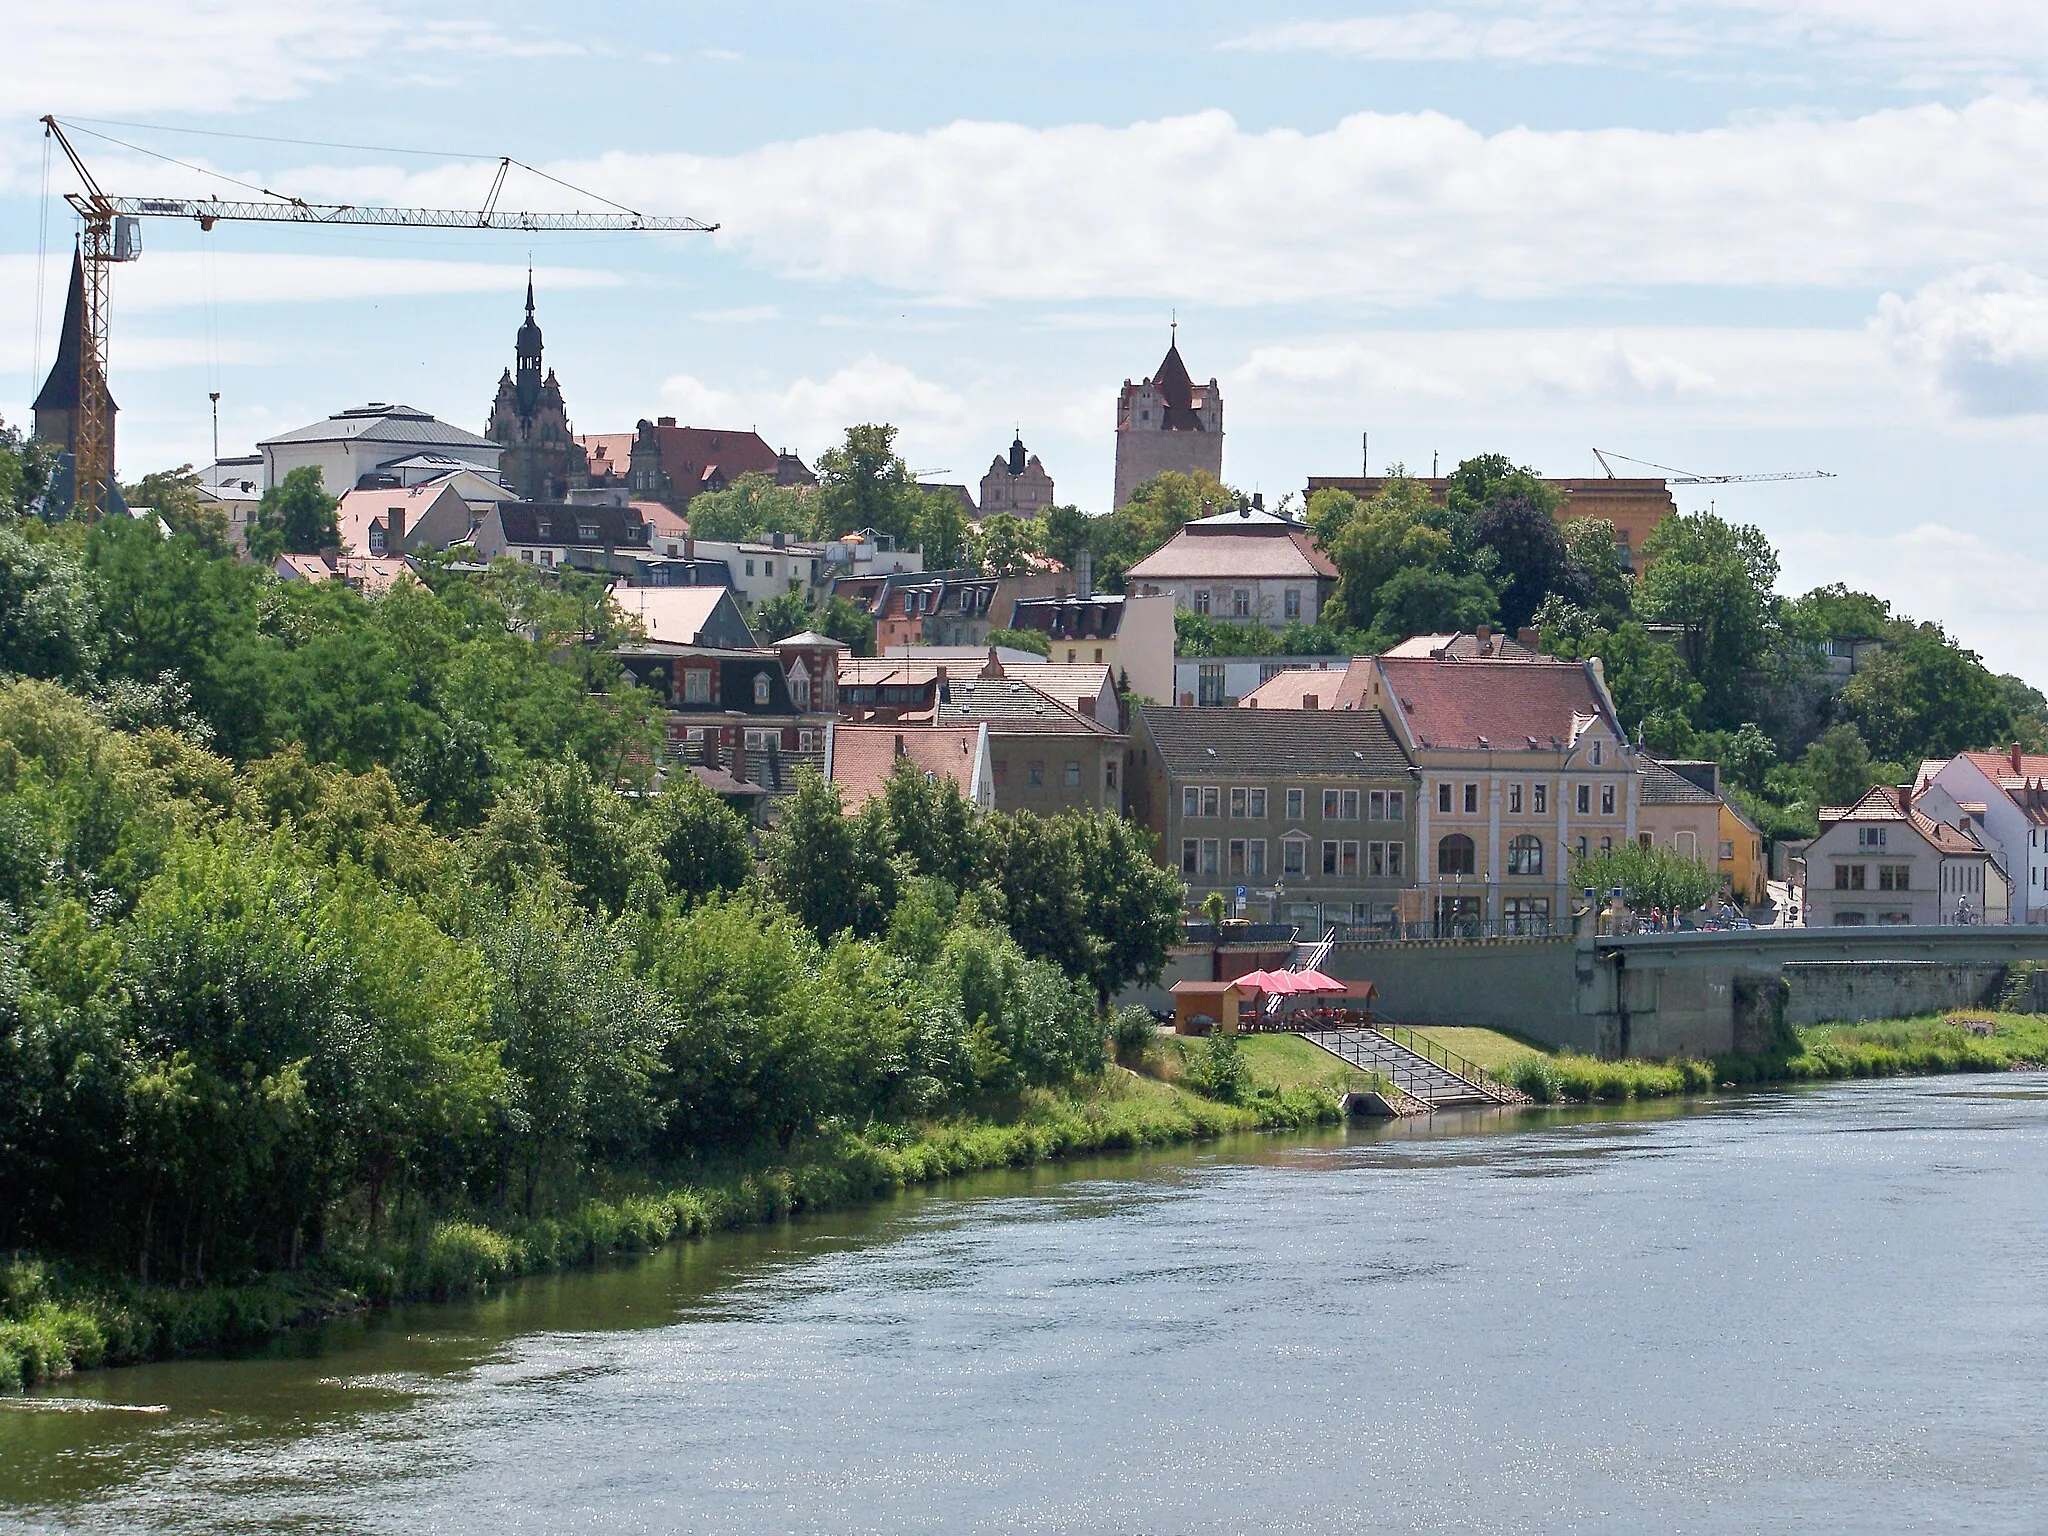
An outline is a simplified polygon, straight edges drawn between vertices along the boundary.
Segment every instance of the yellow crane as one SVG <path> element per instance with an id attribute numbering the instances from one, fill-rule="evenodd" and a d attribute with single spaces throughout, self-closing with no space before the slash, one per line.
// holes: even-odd
<path id="1" fill-rule="evenodd" d="M 146 217 L 193 219 L 206 231 L 222 220 L 313 225 L 338 225 L 535 232 L 582 231 L 713 232 L 720 227 L 694 218 L 645 215 L 622 207 L 614 212 L 531 213 L 499 211 L 496 205 L 511 167 L 523 164 L 502 156 L 483 209 L 463 210 L 320 204 L 261 189 L 272 201 L 230 201 L 214 198 L 112 196 L 103 191 L 54 115 L 40 119 L 82 183 L 82 191 L 65 195 L 82 222 L 81 255 L 85 283 L 80 342 L 81 373 L 78 417 L 75 430 L 74 507 L 89 519 L 104 514 L 113 467 L 109 461 L 109 395 L 106 372 L 109 339 L 111 266 L 136 260 L 140 253 L 140 220 Z"/>

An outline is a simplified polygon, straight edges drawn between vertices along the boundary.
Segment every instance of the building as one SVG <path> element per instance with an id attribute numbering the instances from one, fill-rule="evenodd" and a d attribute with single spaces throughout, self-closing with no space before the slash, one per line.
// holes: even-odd
<path id="1" fill-rule="evenodd" d="M 592 485 L 623 485 L 634 499 L 659 501 L 680 512 L 699 493 L 726 489 L 746 473 L 764 474 L 782 486 L 814 485 L 815 477 L 796 455 L 771 449 L 756 431 L 679 426 L 673 416 L 639 420 L 633 433 L 590 434 L 575 438 L 589 465 Z"/>
<path id="2" fill-rule="evenodd" d="M 1319 704 L 1340 681 L 1349 665 L 1349 657 L 1319 656 L 1258 656 L 1232 657 L 1178 657 L 1175 662 L 1174 702 L 1187 707 L 1235 707 L 1284 673 L 1297 672 L 1308 674 L 1310 680 L 1300 685 L 1309 692 L 1320 686 Z M 1301 707 L 1297 702 L 1284 707 Z"/>
<path id="3" fill-rule="evenodd" d="M 980 482 L 980 508 L 968 507 L 977 518 L 1006 512 L 1020 518 L 1037 518 L 1054 506 L 1053 481 L 1036 455 L 1028 455 L 1019 433 L 1013 441 L 1007 456 L 997 456 Z"/>
<path id="4" fill-rule="evenodd" d="M 991 648 L 979 653 L 969 648 L 918 648 L 878 658 L 848 658 L 841 663 L 840 714 L 846 721 L 930 719 L 942 686 L 955 680 L 1016 681 L 1084 717 L 1120 733 L 1126 728 L 1111 672 L 1107 666 L 1050 664 L 1034 654 Z"/>
<path id="5" fill-rule="evenodd" d="M 835 725 L 830 734 L 830 780 L 840 788 L 842 804 L 851 813 L 882 792 L 891 773 L 905 762 L 931 780 L 952 780 L 967 801 L 985 810 L 996 806 L 988 727 L 985 722 L 969 728 Z"/>
<path id="6" fill-rule="evenodd" d="M 770 599 L 792 592 L 804 594 L 807 601 L 816 601 L 832 577 L 821 545 L 792 541 L 777 533 L 762 541 L 724 541 L 685 539 L 684 546 L 694 559 L 723 561 L 728 569 L 733 590 L 749 610 Z"/>
<path id="7" fill-rule="evenodd" d="M 934 724 L 960 730 L 986 723 L 996 809 L 1054 815 L 1069 811 L 1124 810 L 1124 758 L 1129 739 L 1106 723 L 1083 714 L 1014 676 L 990 677 L 968 676 L 948 680 L 939 687 Z"/>
<path id="8" fill-rule="evenodd" d="M 659 694 L 668 704 L 665 762 L 672 768 L 688 768 L 726 798 L 738 798 L 734 786 L 755 786 L 777 796 L 793 791 L 798 771 L 806 767 L 826 776 L 832 714 L 818 705 L 818 694 L 832 690 L 832 670 L 815 659 L 835 642 L 814 648 L 807 643 L 823 637 L 801 636 L 788 658 L 773 648 L 648 640 L 619 647 L 618 656 L 628 679 Z M 805 659 L 812 699 L 804 703 L 791 691 L 791 663 Z"/>
<path id="9" fill-rule="evenodd" d="M 396 556 L 417 549 L 442 549 L 469 541 L 477 520 L 468 503 L 448 478 L 426 484 L 348 491 L 338 500 L 337 521 L 342 547 L 352 553 L 371 557 Z"/>
<path id="10" fill-rule="evenodd" d="M 610 593 L 613 606 L 623 615 L 638 621 L 649 642 L 739 651 L 758 649 L 756 640 L 729 591 L 718 587 L 614 585 Z"/>
<path id="11" fill-rule="evenodd" d="M 485 562 L 505 557 L 550 570 L 565 565 L 631 574 L 636 560 L 644 561 L 652 551 L 650 527 L 631 508 L 507 502 L 496 505 L 478 521 L 472 540 L 478 558 Z"/>
<path id="12" fill-rule="evenodd" d="M 1191 672 L 1198 695 L 1181 701 L 1205 705 L 1222 700 L 1244 707 L 1274 709 L 1349 709 L 1358 707 L 1368 687 L 1369 658 L 1304 657 L 1300 658 L 1261 657 L 1215 663 L 1191 659 L 1176 663 L 1177 680 L 1185 687 Z M 1484 625 L 1471 632 L 1413 636 L 1382 654 L 1391 659 L 1486 660 L 1513 661 L 1548 660 L 1536 651 L 1534 630 L 1523 630 L 1521 640 L 1512 640 Z M 1246 681 L 1255 665 L 1259 674 L 1257 685 L 1235 698 L 1229 697 L 1230 683 Z"/>
<path id="13" fill-rule="evenodd" d="M 1420 785 L 1408 756 L 1379 710 L 1285 714 L 1144 705 L 1136 710 L 1132 741 L 1131 814 L 1159 838 L 1162 858 L 1187 881 L 1189 908 L 1197 911 L 1210 893 L 1221 893 L 1240 916 L 1293 924 L 1317 933 L 1330 928 L 1385 926 L 1413 920 L 1402 895 L 1416 884 Z"/>
<path id="14" fill-rule="evenodd" d="M 1217 380 L 1212 377 L 1206 387 L 1194 385 L 1177 349 L 1177 327 L 1168 351 L 1155 373 L 1136 385 L 1126 378 L 1117 403 L 1114 508 L 1126 506 L 1136 488 L 1162 472 L 1192 473 L 1198 471 L 1222 479 L 1223 407 Z"/>
<path id="15" fill-rule="evenodd" d="M 1974 819 L 1973 830 L 1996 854 L 2013 887 L 2011 921 L 2017 924 L 2048 924 L 2048 755 L 2024 753 L 2016 743 L 2004 753 L 1965 753 L 1945 762 L 1923 763 L 1915 780 L 1920 802 L 1941 819 L 1959 824 L 1965 815 Z"/>
<path id="16" fill-rule="evenodd" d="M 401 558 L 377 558 L 353 555 L 284 554 L 278 557 L 271 568 L 281 581 L 316 583 L 338 580 L 365 597 L 381 597 L 400 580 L 412 575 L 410 566 Z"/>
<path id="17" fill-rule="evenodd" d="M 1431 658 L 1517 660 L 1543 660 L 1537 648 L 1537 630 L 1523 627 L 1514 638 L 1481 624 L 1474 631 L 1411 636 L 1382 653 L 1393 658 Z"/>
<path id="18" fill-rule="evenodd" d="M 1664 763 L 1638 753 L 1636 766 L 1639 773 L 1637 839 L 1642 846 L 1662 848 L 1719 869 L 1718 846 L 1721 839 L 1721 800 L 1717 788 L 1718 764 L 1711 762 Z"/>
<path id="19" fill-rule="evenodd" d="M 291 471 L 308 466 L 319 470 L 327 492 L 337 495 L 424 453 L 433 453 L 495 476 L 504 449 L 490 439 L 440 421 L 428 413 L 409 406 L 373 402 L 259 442 L 265 488 L 278 486 Z"/>
<path id="20" fill-rule="evenodd" d="M 1725 797 L 1721 800 L 1718 860 L 1724 884 L 1736 902 L 1746 907 L 1760 906 L 1769 900 L 1768 871 L 1763 834 L 1757 824 L 1735 803 Z"/>
<path id="21" fill-rule="evenodd" d="M 1277 631 L 1292 623 L 1317 624 L 1337 582 L 1338 571 L 1314 542 L 1305 524 L 1259 510 L 1249 508 L 1190 521 L 1160 548 L 1131 566 L 1125 575 L 1126 590 L 1143 595 L 1171 595 L 1177 608 L 1237 623 L 1255 623 Z"/>
<path id="22" fill-rule="evenodd" d="M 1175 638 L 1172 598 L 1165 596 L 1082 596 L 1024 598 L 1014 603 L 1007 627 L 1046 634 L 1050 648 L 1048 660 L 1056 663 L 1108 665 L 1120 685 L 1143 699 L 1158 702 L 1173 698 Z"/>
<path id="23" fill-rule="evenodd" d="M 1601 519 L 1613 523 L 1624 567 L 1637 569 L 1637 554 L 1657 526 L 1677 511 L 1665 479 L 1607 477 L 1546 479 L 1545 483 L 1560 493 L 1561 499 L 1556 515 L 1560 523 L 1583 518 Z M 1322 489 L 1342 490 L 1364 501 L 1378 495 L 1389 482 L 1389 476 L 1311 476 L 1305 494 L 1309 498 Z M 1450 481 L 1442 477 L 1411 477 L 1417 479 L 1439 504 L 1445 502 Z"/>
<path id="24" fill-rule="evenodd" d="M 1913 786 L 1877 785 L 1850 806 L 1820 808 L 1820 834 L 1805 850 L 1804 924 L 1809 927 L 1887 925 L 1931 926 L 2011 920 L 2011 896 L 1993 855 L 1972 832 L 1937 821 L 1916 804 Z"/>
<path id="25" fill-rule="evenodd" d="M 1366 682 L 1354 712 L 1380 710 L 1420 777 L 1416 833 L 1424 910 L 1439 932 L 1545 932 L 1568 914 L 1573 862 L 1637 838 L 1641 778 L 1597 661 L 1460 659 L 1445 656 L 1357 658 L 1352 664 Z"/>
<path id="26" fill-rule="evenodd" d="M 560 386 L 552 369 L 543 372 L 543 338 L 536 320 L 532 276 L 529 270 L 524 321 L 517 332 L 515 367 L 502 373 L 486 428 L 487 436 L 504 447 L 499 472 L 523 501 L 564 502 L 572 489 L 588 485 L 588 456 L 573 434 Z"/>
<path id="27" fill-rule="evenodd" d="M 98 367 L 87 364 L 85 349 L 85 304 L 84 271 L 80 254 L 76 247 L 55 359 L 31 406 L 33 436 L 64 454 L 68 465 L 59 475 L 67 482 L 60 500 L 69 505 L 69 465 L 76 463 L 80 414 L 89 389 L 106 402 L 106 460 L 111 480 L 118 461 L 115 452 L 118 408 Z"/>

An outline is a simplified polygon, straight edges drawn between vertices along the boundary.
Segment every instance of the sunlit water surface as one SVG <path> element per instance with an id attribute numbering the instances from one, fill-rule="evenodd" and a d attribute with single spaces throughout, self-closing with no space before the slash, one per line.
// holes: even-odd
<path id="1" fill-rule="evenodd" d="M 0 1407 L 0 1529 L 11 1531 L 628 1532 L 687 1530 L 2039 1531 L 2048 1528 L 2048 1078 L 2002 1077 L 1884 1083 L 1751 1095 L 1664 1113 L 1499 1115 L 1219 1147 L 969 1180 L 872 1209 L 679 1247 L 630 1266 L 527 1283 L 482 1303 L 417 1308 L 304 1336 L 262 1357 L 96 1373 Z"/>

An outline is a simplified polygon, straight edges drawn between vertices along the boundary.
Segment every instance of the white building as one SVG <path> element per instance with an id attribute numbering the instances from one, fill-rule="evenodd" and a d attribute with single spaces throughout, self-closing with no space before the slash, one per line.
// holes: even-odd
<path id="1" fill-rule="evenodd" d="M 2010 921 L 2010 899 L 2005 878 L 1992 853 L 1968 830 L 1941 822 L 1917 804 L 1911 786 L 1874 786 L 1853 806 L 1820 808 L 1821 833 L 1805 850 L 1804 924 L 1808 927 L 1891 925 L 1929 926 Z"/>
<path id="2" fill-rule="evenodd" d="M 434 419 L 433 415 L 408 406 L 374 402 L 259 442 L 265 489 L 280 484 L 291 471 L 308 466 L 320 469 L 324 489 L 333 496 L 355 488 L 364 476 L 392 472 L 392 466 L 429 454 L 473 466 L 495 477 L 504 448 L 486 437 Z"/>
<path id="3" fill-rule="evenodd" d="M 2012 886 L 2011 921 L 2016 924 L 2048 924 L 2048 755 L 2022 753 L 2016 745 L 2005 753 L 1966 753 L 1944 762 L 1922 763 L 1917 785 L 1928 809 L 1959 824 L 1968 816 L 1979 839 L 1995 850 Z"/>
<path id="4" fill-rule="evenodd" d="M 1316 624 L 1337 582 L 1337 569 L 1314 543 L 1305 525 L 1261 510 L 1245 509 L 1187 522 L 1164 546 L 1132 565 L 1126 575 L 1126 590 L 1139 595 L 1172 595 L 1176 607 L 1231 623 L 1255 623 L 1279 631 L 1291 623 Z"/>

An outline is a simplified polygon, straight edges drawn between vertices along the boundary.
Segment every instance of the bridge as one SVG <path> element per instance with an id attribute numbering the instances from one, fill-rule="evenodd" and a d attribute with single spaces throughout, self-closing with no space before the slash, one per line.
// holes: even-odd
<path id="1" fill-rule="evenodd" d="M 1784 1021 L 1800 1024 L 1912 1015 L 1983 1004 L 1994 995 L 2015 962 L 2048 960 L 2048 927 L 1900 927 L 1675 932 L 1613 937 L 1591 935 L 1404 941 L 1339 941 L 1329 946 L 1320 968 L 1340 980 L 1374 982 L 1386 1013 L 1415 1025 L 1482 1025 L 1510 1030 L 1554 1047 L 1607 1056 L 1712 1055 L 1759 1049 Z"/>

